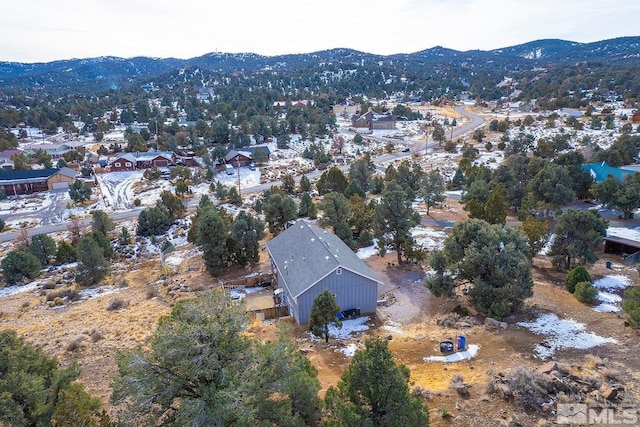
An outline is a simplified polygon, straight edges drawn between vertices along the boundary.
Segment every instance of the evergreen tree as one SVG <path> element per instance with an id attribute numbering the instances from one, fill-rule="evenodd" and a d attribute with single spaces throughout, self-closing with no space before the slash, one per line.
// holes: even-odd
<path id="1" fill-rule="evenodd" d="M 119 375 L 115 378 L 113 400 L 125 407 L 122 417 L 137 425 L 155 425 L 226 426 L 270 425 L 287 426 L 311 425 L 318 422 L 319 414 L 319 402 L 317 394 L 320 387 L 316 370 L 297 349 L 289 333 L 282 329 L 276 340 L 263 344 L 251 339 L 246 332 L 248 321 L 245 305 L 233 302 L 221 290 L 209 291 L 197 299 L 178 301 L 169 316 L 162 319 L 152 339 L 149 351 L 126 351 L 118 354 Z"/>
<path id="2" fill-rule="evenodd" d="M 640 287 L 636 286 L 625 290 L 624 295 L 622 306 L 627 315 L 627 320 L 630 326 L 636 329 L 640 328 Z"/>
<path id="3" fill-rule="evenodd" d="M 265 216 L 265 220 L 268 224 L 269 230 L 274 236 L 278 234 L 286 228 L 289 222 L 297 218 L 297 208 L 294 201 L 290 197 L 275 193 L 271 193 L 262 209 Z"/>
<path id="4" fill-rule="evenodd" d="M 28 246 L 27 251 L 36 256 L 39 259 L 41 267 L 42 266 L 48 265 L 55 256 L 56 250 L 56 244 L 54 240 L 49 235 L 43 234 L 38 234 L 31 237 L 31 244 Z"/>
<path id="5" fill-rule="evenodd" d="M 83 181 L 79 180 L 75 180 L 69 187 L 69 195 L 72 200 L 77 203 L 82 203 L 90 199 L 92 194 L 92 190 L 90 186 Z"/>
<path id="6" fill-rule="evenodd" d="M 40 261 L 38 257 L 27 251 L 14 250 L 7 253 L 0 263 L 0 266 L 4 279 L 7 284 L 14 284 L 20 281 L 24 278 L 30 279 L 34 279 L 39 276 L 41 267 Z"/>
<path id="7" fill-rule="evenodd" d="M 75 247 L 65 240 L 62 241 L 57 244 L 56 257 L 56 262 L 63 264 L 75 262 L 77 259 L 77 252 Z"/>
<path id="8" fill-rule="evenodd" d="M 565 289 L 571 293 L 575 293 L 576 285 L 581 282 L 592 282 L 591 276 L 586 269 L 582 266 L 578 266 L 571 270 L 567 276 L 565 280 Z"/>
<path id="9" fill-rule="evenodd" d="M 236 217 L 231 228 L 231 237 L 236 243 L 237 249 L 233 255 L 235 262 L 244 267 L 249 263 L 256 264 L 259 260 L 259 242 L 265 237 L 264 224 L 257 218 L 249 214 L 244 211 L 240 211 Z"/>
<path id="10" fill-rule="evenodd" d="M 344 195 L 348 198 L 349 198 L 354 195 L 358 195 L 363 198 L 367 196 L 365 192 L 360 186 L 358 182 L 359 181 L 352 180 L 354 181 L 350 181 L 346 189 L 345 190 Z"/>
<path id="11" fill-rule="evenodd" d="M 587 266 L 594 264 L 602 250 L 603 241 L 609 221 L 602 219 L 599 213 L 593 210 L 584 211 L 569 209 L 558 217 L 555 229 L 555 236 L 548 255 L 551 259 L 552 264 L 556 267 L 568 270 L 580 265 Z"/>
<path id="12" fill-rule="evenodd" d="M 500 319 L 519 309 L 526 298 L 531 297 L 533 284 L 531 268 L 528 258 L 529 249 L 524 236 L 514 229 L 490 224 L 482 220 L 473 219 L 457 224 L 445 241 L 442 253 L 435 252 L 432 256 L 439 260 L 441 265 L 432 264 L 438 273 L 435 281 L 428 281 L 426 286 L 436 289 L 437 294 L 452 295 L 452 288 L 461 285 L 470 286 L 469 301 L 474 308 L 485 315 Z M 451 280 L 440 281 L 447 275 Z M 444 285 L 452 287 L 451 289 L 443 289 Z"/>
<path id="13" fill-rule="evenodd" d="M 549 240 L 551 228 L 550 227 L 549 220 L 539 220 L 531 216 L 525 219 L 519 229 L 527 236 L 527 240 L 530 248 L 528 257 L 531 260 L 545 247 Z"/>
<path id="14" fill-rule="evenodd" d="M 58 426 L 75 425 L 92 426 L 107 425 L 108 417 L 99 414 L 100 401 L 89 396 L 80 384 L 75 382 L 81 372 L 74 361 L 68 368 L 59 368 L 57 360 L 48 356 L 40 349 L 29 345 L 12 330 L 0 331 L 0 424 L 10 426 Z M 97 424 L 101 418 L 103 423 Z"/>
<path id="15" fill-rule="evenodd" d="M 592 188 L 593 195 L 598 198 L 603 205 L 610 209 L 616 209 L 621 211 L 624 219 L 629 218 L 630 214 L 640 207 L 640 176 L 634 175 L 624 175 L 624 182 L 621 182 L 612 175 L 608 175 L 605 181 L 593 185 Z"/>
<path id="16" fill-rule="evenodd" d="M 123 226 L 121 229 L 120 235 L 118 238 L 118 242 L 122 245 L 127 245 L 131 243 L 131 234 L 128 229 L 127 227 Z"/>
<path id="17" fill-rule="evenodd" d="M 420 184 L 419 192 L 427 207 L 427 215 L 429 215 L 430 206 L 435 206 L 436 204 L 440 204 L 445 201 L 444 190 L 444 181 L 442 176 L 438 170 L 430 170 L 423 178 Z"/>
<path id="18" fill-rule="evenodd" d="M 217 276 L 225 266 L 229 255 L 226 244 L 228 235 L 228 228 L 218 210 L 214 207 L 204 209 L 199 213 L 198 218 L 196 236 L 196 242 L 203 250 L 203 257 L 207 271 L 213 276 Z"/>
<path id="19" fill-rule="evenodd" d="M 103 249 L 92 237 L 84 237 L 79 242 L 77 251 L 78 257 L 78 264 L 76 277 L 76 281 L 83 286 L 91 286 L 96 284 L 110 274 L 110 269 L 109 264 L 105 258 Z"/>
<path id="20" fill-rule="evenodd" d="M 137 234 L 145 237 L 161 235 L 167 231 L 173 222 L 169 213 L 162 203 L 158 205 L 158 206 L 142 210 L 139 215 L 138 219 Z"/>
<path id="21" fill-rule="evenodd" d="M 316 219 L 317 217 L 317 209 L 316 204 L 312 202 L 310 206 L 309 205 L 308 215 L 309 219 Z"/>
<path id="22" fill-rule="evenodd" d="M 316 188 L 321 195 L 332 192 L 343 193 L 348 185 L 348 181 L 346 177 L 340 169 L 336 167 L 331 167 L 330 169 L 324 172 L 320 177 L 316 184 Z"/>
<path id="23" fill-rule="evenodd" d="M 311 197 L 308 192 L 305 192 L 302 196 L 299 204 L 298 211 L 298 216 L 301 217 L 305 217 L 308 215 L 309 209 L 311 205 L 313 202 Z"/>
<path id="24" fill-rule="evenodd" d="M 112 245 L 110 240 L 102 232 L 98 231 L 91 234 L 91 236 L 98 244 L 103 250 L 103 254 L 105 258 L 110 259 L 113 257 L 115 253 Z"/>
<path id="25" fill-rule="evenodd" d="M 505 198 L 505 189 L 503 183 L 498 183 L 493 189 L 489 198 L 484 208 L 484 219 L 491 224 L 495 224 L 504 225 L 506 222 L 506 212 L 507 206 Z"/>
<path id="26" fill-rule="evenodd" d="M 357 182 L 359 186 L 362 190 L 366 192 L 369 188 L 372 174 L 375 170 L 375 166 L 371 160 L 370 156 L 368 154 L 363 157 L 357 160 L 350 165 L 348 177 L 350 182 Z"/>
<path id="27" fill-rule="evenodd" d="M 108 215 L 107 213 L 101 210 L 96 210 L 92 212 L 92 220 L 91 224 L 92 232 L 100 232 L 106 236 L 115 228 L 115 224 Z"/>
<path id="28" fill-rule="evenodd" d="M 356 351 L 349 366 L 342 376 L 336 387 L 330 387 L 327 391 L 325 398 L 326 425 L 345 427 L 354 426 L 391 427 L 395 426 L 412 427 L 427 427 L 429 423 L 429 409 L 418 397 L 412 396 L 409 389 L 410 371 L 405 365 L 396 364 L 385 340 L 378 338 L 370 338 L 365 341 L 365 349 Z"/>
<path id="29" fill-rule="evenodd" d="M 302 175 L 299 182 L 300 192 L 305 193 L 310 192 L 311 190 L 311 183 L 309 179 L 306 175 Z"/>
<path id="30" fill-rule="evenodd" d="M 342 322 L 336 317 L 340 311 L 340 307 L 337 303 L 335 295 L 328 290 L 324 290 L 314 298 L 312 305 L 308 326 L 311 332 L 318 337 L 323 337 L 327 343 L 329 339 L 329 328 L 332 323 L 341 328 Z"/>
<path id="31" fill-rule="evenodd" d="M 169 217 L 173 220 L 183 218 L 186 212 L 186 208 L 180 199 L 169 191 L 161 191 L 160 198 L 161 203 L 168 213 Z"/>
<path id="32" fill-rule="evenodd" d="M 320 225 L 324 227 L 328 226 L 334 228 L 338 223 L 342 223 L 347 221 L 350 215 L 349 206 L 348 202 L 345 196 L 340 193 L 332 192 L 325 195 L 323 199 L 319 204 L 319 208 L 324 212 L 324 214 L 320 221 Z"/>
<path id="33" fill-rule="evenodd" d="M 281 186 L 284 192 L 289 195 L 294 194 L 295 190 L 295 181 L 293 175 L 289 173 L 283 176 L 281 180 L 282 181 L 282 185 Z"/>
<path id="34" fill-rule="evenodd" d="M 237 207 L 241 206 L 243 202 L 242 198 L 235 187 L 230 187 L 227 194 L 227 202 Z"/>
<path id="35" fill-rule="evenodd" d="M 396 251 L 397 255 L 398 264 L 402 264 L 402 258 L 407 241 L 414 242 L 409 230 L 419 223 L 420 219 L 419 214 L 414 212 L 411 201 L 403 190 L 396 183 L 390 183 L 383 192 L 382 197 L 376 206 L 374 220 L 375 235 L 378 240 L 378 248 L 381 255 L 385 254 L 387 246 L 391 246 Z"/>

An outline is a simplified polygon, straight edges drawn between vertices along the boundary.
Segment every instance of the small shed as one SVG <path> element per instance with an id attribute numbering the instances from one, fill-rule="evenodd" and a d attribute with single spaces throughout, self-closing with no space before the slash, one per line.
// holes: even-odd
<path id="1" fill-rule="evenodd" d="M 277 276 L 278 286 L 284 290 L 279 295 L 299 324 L 308 323 L 313 302 L 317 295 L 327 289 L 335 295 L 337 302 L 342 310 L 359 309 L 362 314 L 375 313 L 377 305 L 377 291 L 380 280 L 362 260 L 336 235 L 304 221 L 300 220 L 267 243 L 273 269 Z"/>

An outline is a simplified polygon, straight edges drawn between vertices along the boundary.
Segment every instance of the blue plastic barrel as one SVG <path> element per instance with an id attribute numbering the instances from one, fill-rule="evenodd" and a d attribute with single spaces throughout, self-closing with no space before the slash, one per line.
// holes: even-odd
<path id="1" fill-rule="evenodd" d="M 463 350 L 466 348 L 466 338 L 463 336 L 458 336 L 457 341 L 457 349 L 458 351 Z"/>

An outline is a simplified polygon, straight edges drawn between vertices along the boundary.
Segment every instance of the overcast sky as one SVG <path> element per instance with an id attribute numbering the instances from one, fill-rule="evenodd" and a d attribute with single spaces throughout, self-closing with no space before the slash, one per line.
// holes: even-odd
<path id="1" fill-rule="evenodd" d="M 4 2 L 0 27 L 0 61 L 41 62 L 63 59 L 105 56 L 133 57 L 140 56 L 190 58 L 212 52 L 251 52 L 266 55 L 312 52 L 325 49 L 344 47 L 377 54 L 410 53 L 437 46 L 461 50 L 501 48 L 539 39 L 556 38 L 580 42 L 590 42 L 617 37 L 639 35 L 640 0 L 368 0 L 364 1 L 340 0 L 85 0 L 21 0 Z"/>

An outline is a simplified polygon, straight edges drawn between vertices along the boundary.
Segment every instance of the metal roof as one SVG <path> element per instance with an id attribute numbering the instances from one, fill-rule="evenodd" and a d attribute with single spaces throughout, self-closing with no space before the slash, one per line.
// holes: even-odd
<path id="1" fill-rule="evenodd" d="M 54 168 L 48 168 L 50 169 L 28 170 L 19 170 L 5 171 L 0 173 L 0 182 L 17 181 L 30 180 L 37 180 L 32 182 L 34 182 L 46 180 L 49 177 L 60 171 L 60 169 Z"/>
<path id="2" fill-rule="evenodd" d="M 303 220 L 300 220 L 267 243 L 267 247 L 271 257 L 292 296 L 296 298 L 333 271 L 340 267 L 378 283 L 383 283 L 360 258 L 336 235 Z"/>

